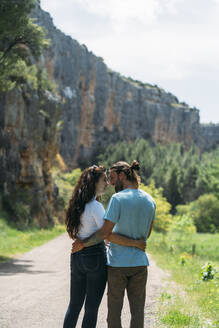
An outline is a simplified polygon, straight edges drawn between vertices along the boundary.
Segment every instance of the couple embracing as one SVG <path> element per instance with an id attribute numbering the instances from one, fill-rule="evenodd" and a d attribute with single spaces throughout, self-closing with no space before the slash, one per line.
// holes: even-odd
<path id="1" fill-rule="evenodd" d="M 81 175 L 74 189 L 66 214 L 66 220 L 67 232 L 73 240 L 71 259 L 71 279 L 70 302 L 65 316 L 63 328 L 71 328 L 76 327 L 78 316 L 85 301 L 85 311 L 81 328 L 96 328 L 98 309 L 102 299 L 106 284 L 108 281 L 108 311 L 107 320 L 108 328 L 121 328 L 121 315 L 125 289 L 127 292 L 131 315 L 130 328 L 144 328 L 144 310 L 146 290 L 148 260 L 145 251 L 146 241 L 151 232 L 154 218 L 156 205 L 152 197 L 139 188 L 140 179 L 138 172 L 140 168 L 138 163 L 135 159 L 130 166 L 127 162 L 117 162 L 109 169 L 110 182 L 115 188 L 115 193 L 111 198 L 106 211 L 100 201 L 100 197 L 107 188 L 108 182 L 105 167 L 95 165 L 84 170 Z"/>

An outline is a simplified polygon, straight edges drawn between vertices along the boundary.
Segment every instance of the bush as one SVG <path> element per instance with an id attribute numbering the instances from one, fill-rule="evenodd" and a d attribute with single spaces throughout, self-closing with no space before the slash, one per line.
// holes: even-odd
<path id="1" fill-rule="evenodd" d="M 103 204 L 103 205 L 105 208 L 106 209 L 108 204 L 111 197 L 115 192 L 115 190 L 113 186 L 109 185 L 106 190 L 104 194 L 101 197 L 101 201 Z"/>
<path id="2" fill-rule="evenodd" d="M 74 169 L 71 173 L 67 173 L 63 176 L 64 180 L 65 180 L 71 184 L 73 187 L 76 184 L 82 172 L 80 168 L 76 168 L 78 169 Z"/>
<path id="3" fill-rule="evenodd" d="M 193 213 L 194 222 L 197 227 L 198 232 L 215 232 L 219 231 L 219 201 L 217 197 L 215 195 L 211 194 L 207 194 L 199 197 L 199 199 L 191 204 L 190 206 L 191 210 L 191 213 Z"/>
<path id="4" fill-rule="evenodd" d="M 215 275 L 217 272 L 217 271 L 213 264 L 212 264 L 208 262 L 208 263 L 205 264 L 202 268 L 201 275 L 201 279 L 204 281 L 206 281 L 214 279 Z"/>
<path id="5" fill-rule="evenodd" d="M 58 201 L 62 204 L 63 204 L 65 208 L 67 207 L 73 191 L 74 187 L 78 180 L 82 172 L 80 168 L 75 169 L 71 172 L 67 173 L 60 172 L 62 171 L 54 167 L 52 173 L 53 179 L 55 184 L 58 188 Z"/>
<path id="6" fill-rule="evenodd" d="M 31 215 L 31 205 L 33 196 L 32 196 L 31 192 L 27 189 L 21 189 L 9 195 L 4 195 L 2 200 L 3 208 L 7 211 L 9 215 L 10 221 L 15 227 L 22 230 L 23 229 L 27 228 L 33 221 L 33 219 Z"/>
<path id="7" fill-rule="evenodd" d="M 209 232 L 214 233 L 219 231 L 219 201 L 217 197 L 215 195 L 211 194 L 206 194 L 201 196 L 195 201 L 190 203 L 190 204 L 182 206 L 182 205 L 177 207 L 177 214 L 180 215 L 186 213 L 193 218 L 195 226 L 197 227 L 197 231 L 200 232 Z"/>
<path id="8" fill-rule="evenodd" d="M 192 217 L 187 214 L 185 214 L 181 216 L 174 216 L 174 218 L 169 230 L 171 234 L 173 232 L 182 233 L 183 235 L 187 235 L 196 232 L 196 228 L 193 221 Z"/>
<path id="9" fill-rule="evenodd" d="M 156 218 L 154 222 L 154 229 L 159 232 L 163 232 L 166 233 L 169 229 L 171 225 L 172 221 L 172 215 L 170 214 L 171 206 L 163 196 L 163 189 L 161 188 L 157 188 L 156 189 L 155 184 L 153 180 L 147 187 L 143 184 L 140 185 L 140 188 L 149 194 L 154 198 L 156 205 Z"/>

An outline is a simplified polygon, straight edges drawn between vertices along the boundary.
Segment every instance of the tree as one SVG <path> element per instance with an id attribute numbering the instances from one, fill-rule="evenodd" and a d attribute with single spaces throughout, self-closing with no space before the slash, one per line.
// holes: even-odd
<path id="1" fill-rule="evenodd" d="M 164 191 L 164 195 L 167 199 L 172 205 L 172 212 L 174 212 L 177 205 L 177 204 L 181 203 L 182 199 L 181 198 L 179 183 L 180 177 L 180 171 L 174 164 L 173 167 L 172 165 L 167 173 Z"/>
<path id="2" fill-rule="evenodd" d="M 208 193 L 213 193 L 219 200 L 219 148 L 215 150 L 200 155 L 198 148 L 193 145 L 189 150 L 185 150 L 184 146 L 180 144 L 176 144 L 162 145 L 158 144 L 153 146 L 147 141 L 143 139 L 138 139 L 133 142 L 123 142 L 109 146 L 104 153 L 98 157 L 98 161 L 105 166 L 109 167 L 114 163 L 120 160 L 124 160 L 130 163 L 135 159 L 139 161 L 141 169 L 140 172 L 142 183 L 147 185 L 153 180 L 157 188 L 163 187 L 164 195 L 172 206 L 171 212 L 175 214 L 175 207 L 180 204 L 185 204 L 194 201 L 202 195 Z"/>
<path id="3" fill-rule="evenodd" d="M 31 55 L 38 58 L 43 48 L 49 44 L 49 41 L 45 39 L 45 32 L 43 28 L 34 23 L 34 19 L 30 19 L 29 15 L 35 4 L 35 0 L 1 0 L 0 5 L 0 91 L 7 91 L 13 88 L 17 84 L 24 83 L 34 70 L 30 59 Z"/>

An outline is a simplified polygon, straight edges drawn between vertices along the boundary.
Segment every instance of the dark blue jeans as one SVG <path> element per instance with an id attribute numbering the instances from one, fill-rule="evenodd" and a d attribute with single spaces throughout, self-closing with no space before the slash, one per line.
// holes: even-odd
<path id="1" fill-rule="evenodd" d="M 106 253 L 104 242 L 100 244 L 85 248 L 77 253 L 71 254 L 71 277 L 70 298 L 70 302 L 65 316 L 63 328 L 72 328 L 76 327 L 78 317 L 85 300 L 85 311 L 83 319 L 82 328 L 95 328 L 96 326 L 99 305 L 102 299 L 106 284 L 107 278 Z"/>

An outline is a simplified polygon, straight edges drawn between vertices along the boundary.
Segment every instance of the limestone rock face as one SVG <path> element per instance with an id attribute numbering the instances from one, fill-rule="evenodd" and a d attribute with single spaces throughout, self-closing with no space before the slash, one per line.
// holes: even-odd
<path id="1" fill-rule="evenodd" d="M 97 57 L 84 46 L 54 27 L 52 20 L 49 14 L 38 8 L 32 13 L 37 19 L 37 23 L 48 30 L 48 38 L 52 41 L 49 50 L 45 51 L 41 59 L 51 76 L 57 82 L 63 103 L 62 108 L 62 117 L 64 124 L 61 136 L 60 152 L 68 167 L 72 168 L 79 164 L 81 165 L 90 163 L 94 160 L 96 155 L 110 143 L 122 140 L 134 140 L 139 137 L 148 139 L 156 143 L 183 142 L 188 146 L 198 142 L 200 125 L 199 120 L 199 111 L 179 102 L 175 96 L 155 86 L 128 79 L 115 72 L 110 71 L 104 63 L 101 58 Z"/>
<path id="2" fill-rule="evenodd" d="M 212 149 L 217 147 L 219 144 L 219 124 L 215 124 L 212 123 L 208 124 L 201 124 L 200 131 L 199 146 L 202 151 L 207 151 L 208 149 Z"/>
<path id="3" fill-rule="evenodd" d="M 59 148 L 59 135 L 56 127 L 60 111 L 58 107 L 60 101 L 47 91 L 44 95 L 40 95 L 32 90 L 27 88 L 15 89 L 11 92 L 0 95 L 0 192 L 2 199 L 4 205 L 11 215 L 11 221 L 19 221 L 19 225 L 24 227 L 33 222 L 42 228 L 54 223 L 53 217 L 55 212 L 55 198 L 53 194 L 53 185 L 51 177 L 51 167 L 55 156 Z"/>

